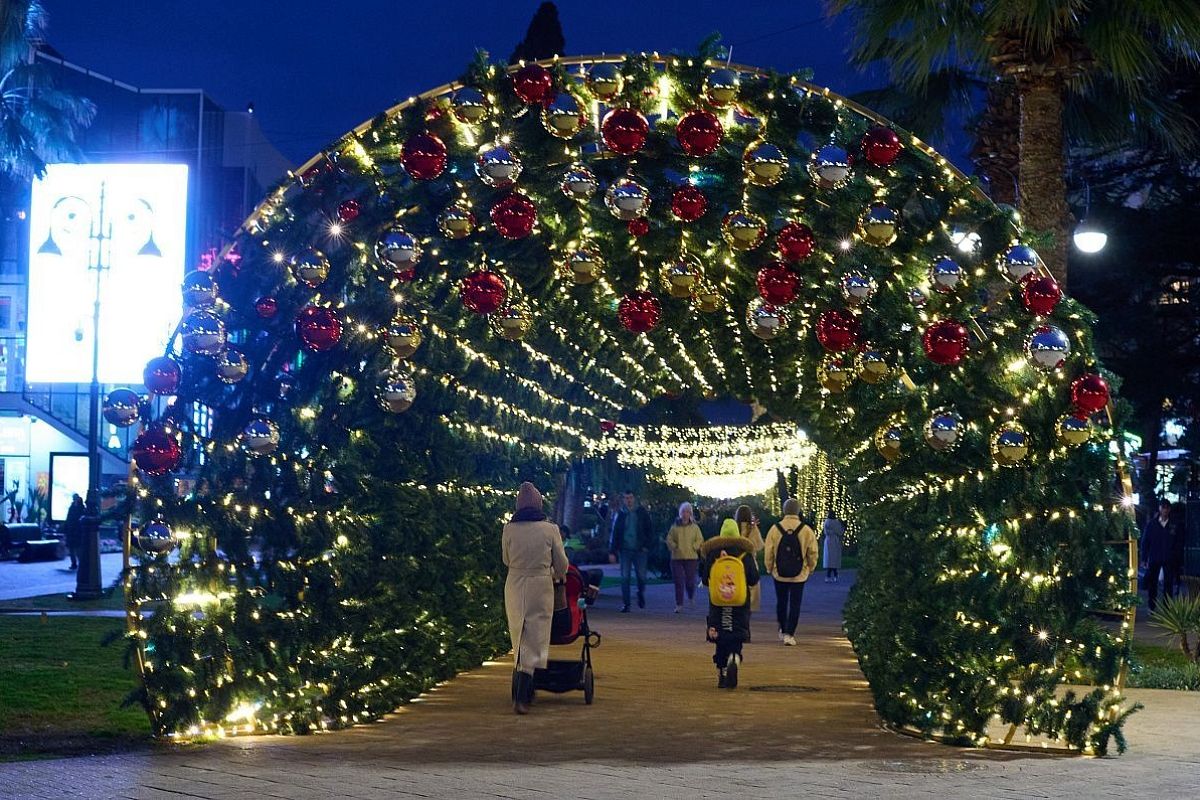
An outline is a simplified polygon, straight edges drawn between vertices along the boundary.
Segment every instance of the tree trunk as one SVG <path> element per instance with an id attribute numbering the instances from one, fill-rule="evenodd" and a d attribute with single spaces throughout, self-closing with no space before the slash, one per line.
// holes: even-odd
<path id="1" fill-rule="evenodd" d="M 1019 193 L 1020 208 L 1025 226 L 1035 233 L 1053 236 L 1052 244 L 1038 248 L 1039 253 L 1056 280 L 1065 289 L 1067 285 L 1067 246 L 1069 215 L 1066 198 L 1063 110 L 1063 86 L 1059 79 L 1049 76 L 1030 76 L 1021 81 Z"/>

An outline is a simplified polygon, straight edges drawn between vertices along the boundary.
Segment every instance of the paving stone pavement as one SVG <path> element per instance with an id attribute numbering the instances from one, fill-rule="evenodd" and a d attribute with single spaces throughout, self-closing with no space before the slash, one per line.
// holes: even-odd
<path id="1" fill-rule="evenodd" d="M 773 594 L 767 585 L 737 692 L 717 692 L 700 606 L 675 616 L 670 586 L 651 586 L 647 610 L 619 615 L 617 593 L 608 588 L 590 617 L 605 639 L 594 655 L 597 679 L 596 703 L 588 708 L 579 692 L 555 696 L 540 693 L 530 716 L 514 717 L 508 702 L 511 665 L 500 661 L 462 675 L 380 722 L 337 733 L 306 737 L 255 737 L 118 755 L 0 764 L 0 798 L 153 798 L 225 800 L 236 798 L 576 798 L 583 800 L 622 798 L 833 797 L 968 797 L 972 798 L 1190 796 L 1200 789 L 1200 694 L 1141 690 L 1129 694 L 1146 705 L 1126 726 L 1132 751 L 1121 757 L 1096 759 L 960 749 L 899 736 L 882 729 L 871 707 L 869 692 L 840 628 L 840 610 L 850 583 L 824 584 L 819 576 L 807 588 L 798 647 L 778 644 L 772 620 Z"/>

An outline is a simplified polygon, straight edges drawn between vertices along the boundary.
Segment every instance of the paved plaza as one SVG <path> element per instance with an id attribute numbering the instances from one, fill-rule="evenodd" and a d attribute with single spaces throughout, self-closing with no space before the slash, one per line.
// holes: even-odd
<path id="1" fill-rule="evenodd" d="M 849 583 L 825 584 L 818 575 L 806 591 L 800 646 L 786 649 L 776 641 L 771 613 L 758 613 L 737 692 L 717 692 L 700 606 L 675 616 L 670 586 L 652 586 L 647 611 L 618 615 L 618 593 L 608 588 L 591 617 L 605 641 L 594 653 L 598 689 L 594 706 L 585 706 L 581 693 L 552 696 L 540 692 L 532 714 L 516 718 L 508 702 L 511 665 L 491 663 L 461 676 L 378 723 L 321 736 L 239 738 L 201 746 L 159 747 L 136 753 L 0 765 L 0 798 L 207 798 L 572 798 L 879 797 L 1183 797 L 1200 790 L 1200 693 L 1131 690 L 1146 707 L 1127 724 L 1131 750 L 1123 757 L 1100 759 L 958 749 L 897 735 L 881 728 L 849 645 L 840 632 L 840 612 Z M 764 588 L 764 609 L 773 607 L 770 586 Z"/>
<path id="2" fill-rule="evenodd" d="M 51 594 L 64 594 L 76 590 L 76 572 L 69 569 L 69 560 L 65 558 L 57 561 L 37 562 L 24 564 L 13 561 L 0 562 L 0 600 L 5 600 Z M 122 567 L 122 553 L 105 553 L 100 556 L 102 585 L 107 588 L 119 577 Z"/>

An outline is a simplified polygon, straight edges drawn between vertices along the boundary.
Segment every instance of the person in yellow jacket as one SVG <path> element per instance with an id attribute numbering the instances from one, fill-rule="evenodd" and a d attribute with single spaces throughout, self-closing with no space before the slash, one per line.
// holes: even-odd
<path id="1" fill-rule="evenodd" d="M 749 542 L 751 549 L 751 555 L 757 562 L 758 556 L 764 549 L 764 541 L 758 525 L 758 519 L 748 505 L 740 505 L 736 510 L 734 518 L 737 524 L 739 534 Z M 750 611 L 756 611 L 761 609 L 761 585 L 757 584 L 750 591 Z"/>
<path id="2" fill-rule="evenodd" d="M 812 529 L 799 518 L 800 506 L 796 498 L 785 501 L 783 508 L 783 518 L 771 528 L 766 539 L 764 553 L 766 570 L 773 578 L 777 598 L 776 607 L 780 639 L 787 647 L 796 645 L 795 635 L 805 583 L 817 565 L 819 554 L 816 536 Z"/>
<path id="3" fill-rule="evenodd" d="M 691 503 L 685 502 L 679 506 L 677 518 L 670 528 L 665 540 L 670 554 L 670 564 L 675 590 L 675 613 L 681 613 L 685 594 L 690 605 L 694 603 L 700 548 L 704 541 L 702 533 L 694 518 L 694 511 Z"/>

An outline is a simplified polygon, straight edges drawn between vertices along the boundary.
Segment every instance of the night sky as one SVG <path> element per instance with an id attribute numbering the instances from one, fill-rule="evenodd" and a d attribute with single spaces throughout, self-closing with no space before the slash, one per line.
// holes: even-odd
<path id="1" fill-rule="evenodd" d="M 540 0 L 501 3 L 364 1 L 344 4 L 303 0 L 244 0 L 210 3 L 176 0 L 151 3 L 117 3 L 88 0 L 44 0 L 50 15 L 49 41 L 69 61 L 142 88 L 202 88 L 228 109 L 242 109 L 252 101 L 268 138 L 296 165 L 349 129 L 396 102 L 456 78 L 480 46 L 505 62 L 527 27 Z M 706 35 L 719 30 L 737 62 L 789 71 L 811 66 L 815 82 L 845 94 L 882 85 L 882 76 L 861 74 L 845 62 L 850 35 L 845 20 L 828 19 L 821 0 L 763 0 L 664 2 L 637 0 L 562 1 L 558 3 L 568 55 L 635 50 L 692 51 Z M 335 4 L 349 10 L 330 12 Z"/>

